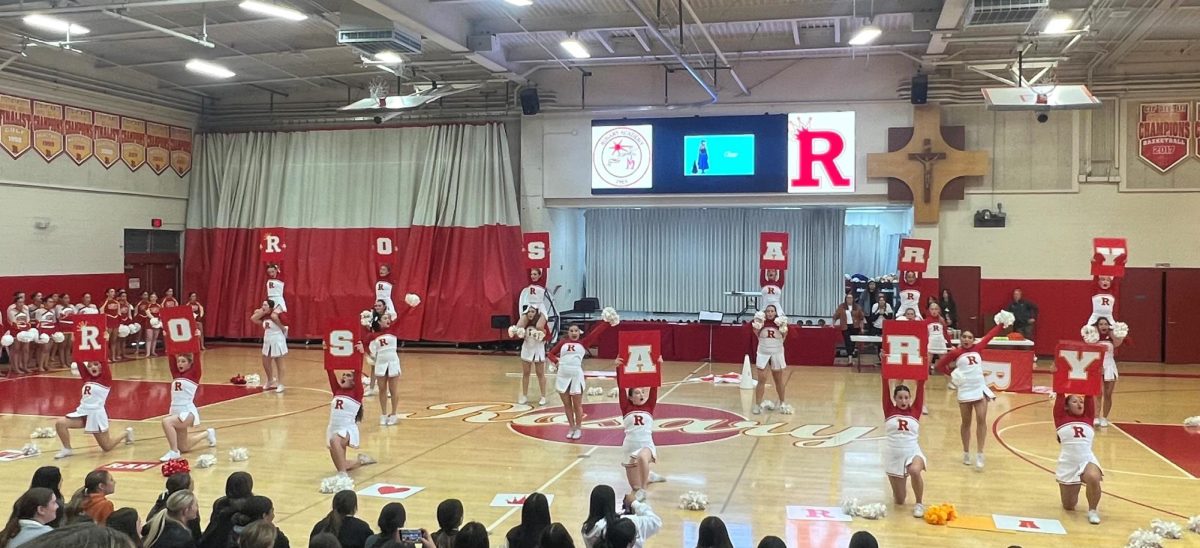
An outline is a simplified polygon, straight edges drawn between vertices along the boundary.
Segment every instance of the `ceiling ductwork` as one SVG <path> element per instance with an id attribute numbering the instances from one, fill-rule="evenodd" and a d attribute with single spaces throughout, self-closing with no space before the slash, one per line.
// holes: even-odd
<path id="1" fill-rule="evenodd" d="M 966 21 L 968 27 L 1016 25 L 1026 25 L 1032 22 L 1043 9 L 1047 8 L 1050 0 L 972 0 L 968 10 Z"/>
<path id="2" fill-rule="evenodd" d="M 391 20 L 366 8 L 351 0 L 342 1 L 340 17 L 341 23 L 337 30 L 337 44 L 350 46 L 361 54 L 371 57 L 387 52 L 402 54 L 420 54 L 422 50 L 422 40 L 420 34 L 410 31 Z"/>

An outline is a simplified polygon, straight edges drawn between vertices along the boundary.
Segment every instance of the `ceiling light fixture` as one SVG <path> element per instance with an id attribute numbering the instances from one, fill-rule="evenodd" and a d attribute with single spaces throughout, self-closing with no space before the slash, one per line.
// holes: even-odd
<path id="1" fill-rule="evenodd" d="M 23 22 L 30 26 L 41 29 L 65 34 L 78 35 L 86 34 L 90 32 L 88 28 L 60 19 L 40 14 L 32 14 L 24 17 Z"/>
<path id="2" fill-rule="evenodd" d="M 374 55 L 375 60 L 380 62 L 392 64 L 400 64 L 404 62 L 404 58 L 395 52 L 389 51 L 383 51 Z"/>
<path id="3" fill-rule="evenodd" d="M 1073 23 L 1073 19 L 1070 15 L 1063 13 L 1059 13 L 1050 18 L 1047 22 L 1043 30 L 1043 34 L 1063 34 L 1070 30 Z"/>
<path id="4" fill-rule="evenodd" d="M 505 0 L 508 4 L 516 6 L 520 6 L 522 7 L 532 5 L 532 0 Z"/>
<path id="5" fill-rule="evenodd" d="M 191 71 L 216 78 L 226 79 L 235 76 L 235 73 L 220 65 L 202 60 L 194 59 L 186 63 L 186 68 Z"/>
<path id="6" fill-rule="evenodd" d="M 272 3 L 255 0 L 245 0 L 239 4 L 242 9 L 278 18 L 294 21 L 303 21 L 309 17 L 305 14 L 292 8 Z"/>
<path id="7" fill-rule="evenodd" d="M 869 44 L 875 41 L 882 33 L 882 29 L 874 24 L 869 24 L 860 28 L 851 38 L 848 43 L 853 46 L 860 46 Z"/>
<path id="8" fill-rule="evenodd" d="M 568 38 L 559 43 L 565 51 L 573 57 L 577 59 L 586 59 L 591 57 L 585 46 L 578 39 L 575 33 L 571 33 Z"/>

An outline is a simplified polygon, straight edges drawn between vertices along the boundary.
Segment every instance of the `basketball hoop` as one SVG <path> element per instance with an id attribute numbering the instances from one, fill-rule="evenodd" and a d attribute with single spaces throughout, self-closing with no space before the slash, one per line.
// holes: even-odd
<path id="1" fill-rule="evenodd" d="M 1037 82 L 1029 84 L 1029 89 L 1036 94 L 1036 105 L 1048 105 L 1050 96 L 1058 86 L 1057 75 L 1055 69 L 1049 69 Z"/>
<path id="2" fill-rule="evenodd" d="M 371 81 L 368 86 L 368 90 L 372 99 L 382 100 L 387 97 L 390 91 L 390 86 L 386 78 L 376 78 Z"/>

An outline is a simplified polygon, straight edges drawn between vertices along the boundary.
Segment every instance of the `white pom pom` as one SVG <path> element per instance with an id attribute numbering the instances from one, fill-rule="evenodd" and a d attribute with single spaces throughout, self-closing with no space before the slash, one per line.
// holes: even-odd
<path id="1" fill-rule="evenodd" d="M 614 387 L 607 392 L 607 397 L 610 398 L 615 398 L 617 397 L 619 393 L 619 389 L 615 387 Z"/>
<path id="2" fill-rule="evenodd" d="M 515 336 L 522 339 L 526 337 L 527 336 L 527 332 L 526 328 L 521 327 L 517 327 L 516 329 Z"/>
<path id="3" fill-rule="evenodd" d="M 886 517 L 887 513 L 887 509 L 886 505 L 879 503 L 860 505 L 858 499 L 848 499 L 843 501 L 841 505 L 843 512 L 851 516 L 874 520 Z"/>
<path id="4" fill-rule="evenodd" d="M 126 325 L 120 325 L 117 330 L 118 337 L 124 338 L 129 336 L 131 332 L 130 327 Z"/>
<path id="5" fill-rule="evenodd" d="M 679 508 L 684 510 L 699 511 L 705 510 L 709 502 L 706 495 L 697 491 L 688 491 L 680 496 L 679 501 Z"/>
<path id="6" fill-rule="evenodd" d="M 41 453 L 40 449 L 33 443 L 28 443 L 23 446 L 21 451 L 22 455 L 29 456 L 35 456 Z"/>
<path id="7" fill-rule="evenodd" d="M 89 306 L 82 309 L 82 313 L 92 314 L 96 314 L 99 313 L 99 309 L 95 306 Z"/>
<path id="8" fill-rule="evenodd" d="M 197 460 L 197 468 L 208 468 L 212 467 L 216 464 L 217 460 L 216 456 L 212 454 L 205 454 L 200 456 Z"/>
<path id="9" fill-rule="evenodd" d="M 1163 537 L 1151 531 L 1140 529 L 1131 534 L 1126 545 L 1127 548 L 1162 548 Z"/>
<path id="10" fill-rule="evenodd" d="M 780 333 L 785 334 L 787 333 L 789 328 L 787 323 L 786 325 L 786 323 L 777 327 Z"/>
<path id="11" fill-rule="evenodd" d="M 1015 321 L 1015 317 L 1012 313 L 1005 310 L 1002 310 L 995 315 L 994 318 L 995 323 L 1006 328 L 1012 326 Z"/>
<path id="12" fill-rule="evenodd" d="M 611 326 L 615 326 L 619 324 L 620 320 L 619 316 L 615 310 L 611 307 L 605 307 L 601 313 L 601 319 L 606 322 L 610 324 Z"/>
<path id="13" fill-rule="evenodd" d="M 1153 519 L 1151 523 L 1151 530 L 1155 533 L 1167 539 L 1182 539 L 1183 529 L 1178 523 L 1166 521 L 1158 519 Z"/>
<path id="14" fill-rule="evenodd" d="M 520 328 L 517 326 L 513 325 L 508 328 L 508 334 L 510 338 L 516 338 L 518 337 L 517 333 Z"/>
<path id="15" fill-rule="evenodd" d="M 38 344 L 48 344 L 51 339 L 49 335 L 45 333 L 41 333 L 37 339 Z"/>
<path id="16" fill-rule="evenodd" d="M 1129 331 L 1129 327 L 1126 323 L 1122 322 L 1115 322 L 1112 327 L 1112 336 L 1115 338 L 1120 338 L 1122 339 L 1128 336 Z"/>
<path id="17" fill-rule="evenodd" d="M 162 323 L 160 319 L 156 317 L 150 319 L 149 324 L 152 329 L 161 329 Z"/>
<path id="18" fill-rule="evenodd" d="M 32 342 L 36 339 L 36 335 L 29 330 L 17 332 L 16 341 L 27 344 Z"/>
<path id="19" fill-rule="evenodd" d="M 347 475 L 341 474 L 329 477 L 323 479 L 319 491 L 325 494 L 331 494 L 346 490 L 354 490 L 354 481 Z"/>
<path id="20" fill-rule="evenodd" d="M 951 379 L 953 383 L 957 385 L 961 385 L 965 379 L 965 375 L 960 369 L 956 368 L 951 373 Z"/>
<path id="21" fill-rule="evenodd" d="M 56 343 L 62 343 L 66 340 L 65 334 L 60 332 L 56 332 L 51 336 L 51 340 Z"/>
<path id="22" fill-rule="evenodd" d="M 764 327 L 764 323 L 763 322 L 756 319 L 751 324 L 752 328 L 756 331 L 760 330 Z"/>
<path id="23" fill-rule="evenodd" d="M 858 506 L 858 498 L 847 498 L 842 501 L 840 506 L 842 510 L 845 514 L 853 516 L 854 515 L 854 511 Z"/>
<path id="24" fill-rule="evenodd" d="M 1097 328 L 1091 325 L 1085 325 L 1081 330 L 1081 335 L 1084 342 L 1090 344 L 1094 344 L 1100 341 L 1100 336 Z"/>
<path id="25" fill-rule="evenodd" d="M 788 318 L 785 316 L 777 316 L 775 320 L 775 325 L 781 327 L 788 325 Z"/>
<path id="26" fill-rule="evenodd" d="M 55 430 L 50 427 L 38 427 L 40 428 L 35 428 L 31 434 L 31 439 L 42 439 L 51 438 L 55 437 Z"/>
<path id="27" fill-rule="evenodd" d="M 142 328 L 141 324 L 136 323 L 128 324 L 128 330 L 131 335 L 141 332 Z"/>
<path id="28" fill-rule="evenodd" d="M 415 307 L 417 306 L 422 302 L 418 295 L 410 293 L 405 295 L 404 300 L 411 307 Z"/>
<path id="29" fill-rule="evenodd" d="M 251 374 L 243 377 L 246 382 L 247 386 L 258 386 L 261 382 L 261 377 L 257 374 Z"/>
<path id="30" fill-rule="evenodd" d="M 527 332 L 529 338 L 539 342 L 544 340 L 546 335 L 544 331 L 539 329 L 528 329 Z"/>
<path id="31" fill-rule="evenodd" d="M 764 312 L 760 311 L 759 311 L 755 313 L 753 317 L 753 321 L 764 322 L 766 321 L 765 314 Z"/>
<path id="32" fill-rule="evenodd" d="M 249 456 L 248 448 L 242 447 L 237 447 L 229 450 L 229 457 L 231 461 L 236 462 L 240 462 L 248 460 Z"/>
<path id="33" fill-rule="evenodd" d="M 64 307 L 59 313 L 60 318 L 64 318 L 73 315 L 76 311 L 70 307 Z"/>
<path id="34" fill-rule="evenodd" d="M 604 390 L 602 387 L 594 386 L 592 387 L 588 387 L 587 392 L 587 396 L 603 396 Z"/>
<path id="35" fill-rule="evenodd" d="M 70 365 L 70 369 L 73 376 L 75 377 L 79 377 L 81 376 L 79 370 L 77 362 L 72 362 Z"/>
<path id="36" fill-rule="evenodd" d="M 1194 416 L 1186 418 L 1183 422 L 1186 427 L 1200 427 L 1200 416 Z"/>
<path id="37" fill-rule="evenodd" d="M 1197 515 L 1190 518 L 1187 525 L 1188 530 L 1194 533 L 1200 534 L 1200 515 Z"/>
<path id="38" fill-rule="evenodd" d="M 0 344 L 4 347 L 10 347 L 16 340 L 11 333 L 5 332 L 0 338 Z"/>

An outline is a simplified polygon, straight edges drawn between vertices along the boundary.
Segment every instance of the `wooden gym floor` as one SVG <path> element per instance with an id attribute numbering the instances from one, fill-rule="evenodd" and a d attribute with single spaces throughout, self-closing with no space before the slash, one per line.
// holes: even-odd
<path id="1" fill-rule="evenodd" d="M 931 380 L 928 401 L 931 414 L 922 421 L 921 445 L 929 460 L 925 503 L 953 502 L 966 517 L 999 514 L 1061 520 L 1068 536 L 992 532 L 932 526 L 911 517 L 911 503 L 876 522 L 856 518 L 852 523 L 788 521 L 787 505 L 836 506 L 846 497 L 890 504 L 891 494 L 883 467 L 878 372 L 824 367 L 791 367 L 786 374 L 788 398 L 797 414 L 750 414 L 751 393 L 731 386 L 692 381 L 664 388 L 656 417 L 660 462 L 655 469 L 669 480 L 649 488 L 649 501 L 665 523 L 650 545 L 694 547 L 698 522 L 711 513 L 725 519 L 737 548 L 751 548 L 764 535 L 779 535 L 791 546 L 843 546 L 853 530 L 870 529 L 885 546 L 1120 546 L 1132 531 L 1158 517 L 1183 522 L 1200 511 L 1200 436 L 1188 435 L 1180 425 L 1184 417 L 1200 414 L 1200 367 L 1123 364 L 1111 426 L 1099 434 L 1095 450 L 1106 471 L 1101 526 L 1087 525 L 1084 503 L 1076 513 L 1061 510 L 1052 470 L 1058 453 L 1048 400 L 1043 394 L 1002 394 L 989 408 L 985 472 L 961 465 L 958 409 L 942 378 Z M 540 491 L 554 495 L 551 516 L 576 533 L 586 516 L 589 490 L 605 482 L 622 494 L 628 490 L 619 460 L 622 433 L 614 399 L 586 397 L 589 425 L 582 440 L 569 443 L 550 376 L 547 408 L 516 405 L 520 366 L 516 356 L 404 352 L 401 412 L 407 414 L 398 426 L 380 427 L 376 398 L 367 398 L 362 426 L 363 450 L 380 461 L 353 473 L 358 490 L 378 482 L 425 488 L 405 500 L 409 526 L 436 529 L 435 508 L 445 497 L 462 499 L 468 519 L 488 525 L 494 546 L 502 545 L 504 531 L 520 522 L 518 509 L 489 506 L 495 494 Z M 205 353 L 205 387 L 201 411 L 205 426 L 218 428 L 217 466 L 198 470 L 196 460 L 207 448 L 189 454 L 205 523 L 228 474 L 242 469 L 254 474 L 255 492 L 274 499 L 277 525 L 300 547 L 314 523 L 328 513 L 331 497 L 317 492 L 321 479 L 334 473 L 323 439 L 328 417 L 329 394 L 318 350 L 293 350 L 288 357 L 288 392 L 283 396 L 229 386 L 231 375 L 261 373 L 258 348 L 220 347 Z M 41 456 L 0 463 L 0 503 L 6 507 L 23 491 L 36 467 L 53 464 L 63 467 L 65 496 L 75 489 L 89 470 L 117 461 L 154 461 L 167 450 L 158 421 L 168 404 L 165 380 L 166 358 L 117 363 L 114 376 L 126 380 L 108 401 L 113 433 L 134 426 L 138 444 L 101 455 L 90 436 L 73 430 L 77 456 L 56 462 L 57 439 L 36 440 Z M 0 449 L 21 449 L 35 428 L 52 425 L 52 416 L 77 405 L 79 380 L 62 373 L 0 382 Z M 116 505 L 147 511 L 164 484 L 158 469 L 117 473 Z M 703 363 L 667 363 L 664 382 L 693 379 L 711 372 Z M 706 493 L 711 503 L 705 513 L 677 509 L 678 496 L 691 490 Z M 373 525 L 387 499 L 361 496 L 359 516 Z M 233 447 L 248 447 L 250 460 L 231 463 L 226 452 Z M 1188 533 L 1170 546 L 1200 548 L 1200 535 Z M 589 379 L 589 386 L 614 387 L 611 379 Z M 711 369 L 718 374 L 741 369 L 720 363 Z M 585 369 L 604 369 L 608 362 L 591 359 Z M 1038 373 L 1034 384 L 1049 385 L 1049 375 Z M 530 392 L 536 403 L 536 379 Z"/>

